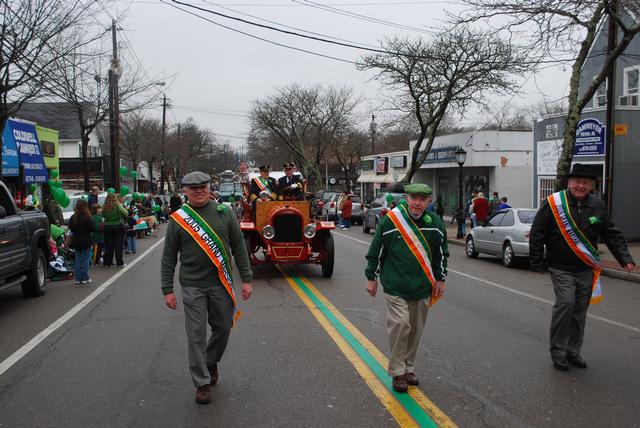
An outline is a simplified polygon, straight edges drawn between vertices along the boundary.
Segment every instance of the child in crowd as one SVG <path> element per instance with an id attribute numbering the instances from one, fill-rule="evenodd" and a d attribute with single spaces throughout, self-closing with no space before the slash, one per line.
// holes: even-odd
<path id="1" fill-rule="evenodd" d="M 136 221 L 134 211 L 130 209 L 128 212 L 128 217 L 127 222 L 129 227 L 126 234 L 126 239 L 127 247 L 125 253 L 128 254 L 136 253 L 136 233 L 135 229 Z"/>
<path id="2" fill-rule="evenodd" d="M 93 221 L 95 226 L 95 230 L 92 234 L 92 242 L 93 248 L 92 261 L 92 265 L 97 265 L 101 263 L 103 250 L 104 246 L 104 224 L 103 226 L 104 219 L 101 214 L 102 210 L 99 204 L 93 204 L 91 207 L 91 212 Z"/>

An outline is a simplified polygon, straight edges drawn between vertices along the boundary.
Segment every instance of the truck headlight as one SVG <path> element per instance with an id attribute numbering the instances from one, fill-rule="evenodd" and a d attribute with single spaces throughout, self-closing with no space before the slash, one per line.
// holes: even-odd
<path id="1" fill-rule="evenodd" d="M 275 229 L 274 227 L 270 225 L 266 225 L 262 230 L 263 237 L 266 239 L 272 239 L 275 235 Z"/>
<path id="2" fill-rule="evenodd" d="M 315 236 L 316 232 L 316 227 L 315 223 L 311 223 L 307 225 L 306 225 L 303 230 L 304 236 L 309 239 L 313 238 Z"/>

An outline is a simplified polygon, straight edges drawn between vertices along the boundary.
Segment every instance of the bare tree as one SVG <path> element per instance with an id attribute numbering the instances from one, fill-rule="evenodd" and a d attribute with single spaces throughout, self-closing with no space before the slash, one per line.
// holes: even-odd
<path id="1" fill-rule="evenodd" d="M 200 164 L 210 151 L 210 147 L 214 142 L 211 132 L 200 127 L 192 118 L 188 118 L 185 123 L 180 124 L 180 135 L 173 133 L 166 147 L 165 162 L 175 181 L 177 183 L 180 178 L 196 165 Z"/>
<path id="2" fill-rule="evenodd" d="M 307 179 L 312 183 L 320 182 L 320 165 L 330 144 L 343 132 L 351 127 L 352 116 L 358 102 L 351 89 L 317 85 L 310 87 L 303 87 L 295 83 L 287 87 L 276 89 L 276 93 L 264 100 L 255 100 L 250 114 L 251 134 L 254 141 L 265 141 L 278 147 L 284 146 Z"/>
<path id="3" fill-rule="evenodd" d="M 402 113 L 405 117 L 414 116 L 419 128 L 418 140 L 411 154 L 411 161 L 404 180 L 410 181 L 417 170 L 427 157 L 440 126 L 447 113 L 454 112 L 464 114 L 469 105 L 483 105 L 489 92 L 508 93 L 516 88 L 508 75 L 521 72 L 523 68 L 517 64 L 520 59 L 519 51 L 503 40 L 489 33 L 460 27 L 439 33 L 430 41 L 397 37 L 387 40 L 384 44 L 385 53 L 365 55 L 358 67 L 363 70 L 372 70 L 377 73 L 376 77 L 390 93 L 389 99 L 390 107 Z M 422 146 L 426 138 L 426 147 Z"/>
<path id="4" fill-rule="evenodd" d="M 46 88 L 57 99 L 62 100 L 70 105 L 72 111 L 76 112 L 81 135 L 81 154 L 83 161 L 84 183 L 84 190 L 89 192 L 90 186 L 87 153 L 90 137 L 96 126 L 107 119 L 110 111 L 109 98 L 109 87 L 106 76 L 110 66 L 110 53 L 99 47 L 85 47 L 53 62 L 46 81 Z M 156 83 L 144 76 L 142 71 L 137 64 L 129 64 L 124 60 L 116 71 L 122 75 L 118 80 L 118 94 L 120 112 L 124 114 L 143 109 L 159 98 L 158 92 L 149 91 Z M 79 40 L 87 37 L 84 30 L 82 34 L 77 34 L 73 37 Z M 82 44 L 76 41 L 76 45 Z"/>
<path id="5" fill-rule="evenodd" d="M 636 18 L 640 13 L 640 3 L 636 0 L 463 0 L 470 8 L 459 17 L 452 18 L 457 23 L 465 25 L 471 22 L 497 22 L 497 29 L 507 31 L 510 35 L 526 40 L 533 63 L 532 66 L 546 60 L 567 62 L 566 53 L 570 54 L 568 61 L 573 62 L 569 84 L 568 111 L 566 116 L 562 152 L 558 162 L 556 188 L 561 189 L 565 187 L 569 170 L 573 157 L 577 124 L 584 108 L 605 80 L 610 66 L 625 50 L 634 37 L 640 32 L 640 21 Z M 617 24 L 620 37 L 616 37 L 610 49 L 594 50 L 596 38 L 599 32 L 611 20 Z M 582 67 L 590 56 L 601 56 L 602 66 L 593 80 L 585 79 L 587 86 L 580 88 Z M 564 53 L 564 58 L 558 58 L 558 52 Z"/>
<path id="6" fill-rule="evenodd" d="M 64 1 L 34 0 L 2 0 L 0 6 L 0 134 L 1 136 L 6 120 L 20 110 L 22 104 L 39 96 L 52 64 L 87 43 L 87 39 L 80 40 L 66 37 L 79 25 L 85 22 L 94 12 L 95 2 L 79 0 Z"/>
<path id="7" fill-rule="evenodd" d="M 351 182 L 356 180 L 359 162 L 365 152 L 369 146 L 369 140 L 367 135 L 363 132 L 352 129 L 342 135 L 336 137 L 330 145 L 330 149 L 333 156 L 339 165 L 345 181 L 346 190 L 351 191 Z"/>

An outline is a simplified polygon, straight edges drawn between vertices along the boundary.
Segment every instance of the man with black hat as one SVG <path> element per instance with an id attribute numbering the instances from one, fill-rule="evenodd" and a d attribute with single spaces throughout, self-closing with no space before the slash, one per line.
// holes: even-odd
<path id="1" fill-rule="evenodd" d="M 276 189 L 277 191 L 277 184 L 274 178 L 270 177 L 269 174 L 271 168 L 270 165 L 263 165 L 259 167 L 260 175 L 251 179 L 250 190 L 250 200 L 254 205 L 255 209 L 255 202 L 260 196 L 261 192 L 267 192 L 270 199 L 275 200 L 277 196 Z"/>
<path id="2" fill-rule="evenodd" d="M 570 367 L 586 368 L 587 364 L 580 354 L 584 333 L 587 310 L 590 303 L 597 303 L 603 298 L 599 277 L 601 271 L 597 249 L 598 239 L 601 238 L 624 269 L 631 272 L 635 264 L 628 251 L 624 237 L 608 218 L 603 201 L 591 194 L 597 174 L 588 165 L 574 164 L 569 176 L 567 189 L 553 194 L 543 201 L 534 219 L 529 239 L 531 269 L 538 272 L 549 270 L 556 298 L 552 313 L 550 332 L 550 351 L 553 364 L 556 369 L 566 371 Z M 543 252 L 546 245 L 546 260 Z"/>
<path id="3" fill-rule="evenodd" d="M 293 162 L 289 163 L 285 163 L 283 167 L 285 175 L 278 180 L 278 191 L 279 199 L 282 200 L 286 198 L 291 198 L 295 200 L 302 200 L 304 195 L 303 190 L 304 184 L 298 175 L 294 175 L 295 164 Z"/>
<path id="4" fill-rule="evenodd" d="M 427 185 L 414 183 L 406 186 L 407 201 L 403 200 L 382 218 L 366 256 L 368 263 L 365 271 L 367 292 L 372 296 L 376 296 L 378 273 L 385 295 L 388 332 L 391 351 L 388 368 L 389 375 L 393 378 L 392 386 L 395 391 L 407 393 L 408 385 L 418 385 L 419 381 L 415 374 L 415 359 L 428 311 L 428 307 L 434 304 L 444 293 L 448 252 L 445 226 L 439 216 L 426 210 L 431 200 L 432 189 Z"/>
<path id="5" fill-rule="evenodd" d="M 173 287 L 175 268 L 180 252 L 180 266 L 179 279 L 182 289 L 186 329 L 187 333 L 189 367 L 196 390 L 196 403 L 205 404 L 211 400 L 210 385 L 215 385 L 218 379 L 218 363 L 224 353 L 232 326 L 240 314 L 237 308 L 233 282 L 231 254 L 234 259 L 242 281 L 241 294 L 244 301 L 252 295 L 252 272 L 242 233 L 234 213 L 226 206 L 210 199 L 209 187 L 210 177 L 202 172 L 196 171 L 185 175 L 182 181 L 188 202 L 172 214 L 167 230 L 161 265 L 162 290 L 166 305 L 175 311 L 177 305 Z M 207 342 L 207 323 L 211 326 L 212 334 Z"/>

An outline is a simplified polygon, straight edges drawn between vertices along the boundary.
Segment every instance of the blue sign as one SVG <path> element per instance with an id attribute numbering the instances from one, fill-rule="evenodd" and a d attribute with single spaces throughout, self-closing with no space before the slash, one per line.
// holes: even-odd
<path id="1" fill-rule="evenodd" d="M 19 175 L 19 155 L 17 147 L 11 133 L 11 129 L 9 125 L 10 121 L 9 119 L 5 124 L 2 136 L 2 175 L 6 177 Z"/>
<path id="2" fill-rule="evenodd" d="M 604 156 L 605 152 L 606 128 L 600 121 L 592 118 L 580 120 L 577 126 L 575 143 L 574 148 L 574 156 Z"/>
<path id="3" fill-rule="evenodd" d="M 5 126 L 10 129 L 10 138 L 14 141 L 19 153 L 20 165 L 23 169 L 23 181 L 25 184 L 41 182 L 46 182 L 48 179 L 48 172 L 40 148 L 40 144 L 35 125 L 27 123 L 12 120 L 8 120 Z"/>
<path id="4" fill-rule="evenodd" d="M 459 146 L 451 146 L 449 147 L 438 148 L 430 150 L 424 163 L 429 163 L 452 162 L 456 162 L 456 158 L 455 153 Z"/>

